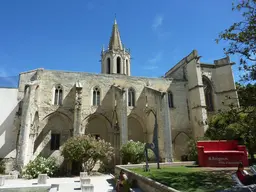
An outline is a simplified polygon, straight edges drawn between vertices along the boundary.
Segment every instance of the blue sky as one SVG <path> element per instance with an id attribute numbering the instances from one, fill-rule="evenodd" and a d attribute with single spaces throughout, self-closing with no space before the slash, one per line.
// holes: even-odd
<path id="1" fill-rule="evenodd" d="M 211 63 L 215 60 L 225 56 L 222 49 L 226 43 L 215 44 L 215 40 L 220 32 L 241 18 L 240 13 L 231 11 L 232 0 L 162 0 L 158 1 L 152 0 L 131 0 L 127 1 L 119 0 L 46 0 L 42 1 L 28 0 L 1 0 L 0 11 L 0 76 L 15 76 L 21 72 L 37 68 L 100 73 L 100 52 L 103 44 L 107 47 L 111 33 L 112 25 L 116 14 L 122 41 L 131 51 L 132 56 L 131 67 L 131 73 L 135 76 L 142 76 L 157 77 L 161 76 L 194 49 L 198 50 L 202 62 Z M 238 73 L 236 65 L 234 69 L 236 78 L 238 81 Z M 238 58 L 232 57 L 233 61 L 238 63 Z"/>

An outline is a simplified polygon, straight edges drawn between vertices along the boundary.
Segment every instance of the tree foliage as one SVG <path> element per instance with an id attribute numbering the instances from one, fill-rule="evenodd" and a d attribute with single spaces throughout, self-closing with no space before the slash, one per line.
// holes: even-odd
<path id="1" fill-rule="evenodd" d="M 236 54 L 240 55 L 240 65 L 239 69 L 244 71 L 243 80 L 256 80 L 256 0 L 240 0 L 237 4 L 233 4 L 232 10 L 238 11 L 242 13 L 242 20 L 233 24 L 227 29 L 220 33 L 219 37 L 216 41 L 224 40 L 229 42 L 228 47 L 224 48 L 224 52 L 229 55 L 233 55 Z"/>
<path id="2" fill-rule="evenodd" d="M 39 156 L 34 160 L 29 162 L 25 167 L 22 173 L 22 177 L 29 179 L 37 178 L 39 174 L 46 174 L 49 176 L 51 176 L 55 174 L 59 167 L 58 167 L 56 163 L 56 159 L 54 158 L 46 158 Z"/>
<path id="3" fill-rule="evenodd" d="M 120 152 L 121 152 L 122 162 L 124 164 L 130 163 L 135 164 L 141 163 L 146 160 L 145 157 L 144 149 L 145 147 L 145 143 L 139 142 L 140 141 L 135 142 L 131 140 L 126 143 L 127 144 L 122 145 Z M 149 160 L 152 160 L 154 157 L 153 151 L 149 150 L 148 151 Z"/>
<path id="4" fill-rule="evenodd" d="M 240 109 L 235 106 L 231 105 L 229 110 L 221 111 L 217 114 L 212 117 L 209 122 L 209 127 L 205 134 L 205 136 L 211 139 L 215 139 L 219 140 L 223 139 L 230 140 L 237 140 L 241 143 L 246 145 L 249 153 L 252 159 L 255 157 L 253 155 L 256 151 L 256 107 L 255 103 L 256 89 L 256 84 L 254 85 L 249 84 L 245 86 L 246 85 L 237 84 L 238 95 L 240 103 Z"/>
<path id="5" fill-rule="evenodd" d="M 186 156 L 187 154 L 187 160 L 190 161 L 195 161 L 197 165 L 198 163 L 198 157 L 197 142 L 200 141 L 205 140 L 209 140 L 209 138 L 205 136 L 206 137 L 200 137 L 193 139 L 192 137 L 188 142 L 188 150 Z"/>
<path id="6" fill-rule="evenodd" d="M 241 107 L 245 108 L 253 106 L 256 106 L 256 83 L 254 84 L 240 85 L 242 84 L 236 83 L 236 86 L 239 98 L 239 102 Z"/>
<path id="7" fill-rule="evenodd" d="M 96 138 L 89 135 L 84 135 L 80 136 L 77 136 L 73 137 L 66 141 L 63 148 L 62 153 L 65 159 L 72 161 L 75 161 L 81 163 L 84 171 L 91 172 L 97 161 L 107 162 L 111 161 L 114 155 L 114 150 L 110 143 L 103 141 L 105 140 L 97 139 Z"/>
<path id="8" fill-rule="evenodd" d="M 206 132 L 205 135 L 205 136 L 215 140 L 241 140 L 241 136 L 240 133 L 242 132 L 242 128 L 239 127 L 241 127 L 237 121 L 237 120 L 241 118 L 239 113 L 236 113 L 236 109 L 231 109 L 233 110 L 226 111 L 222 111 L 212 117 L 209 122 L 209 127 Z"/>

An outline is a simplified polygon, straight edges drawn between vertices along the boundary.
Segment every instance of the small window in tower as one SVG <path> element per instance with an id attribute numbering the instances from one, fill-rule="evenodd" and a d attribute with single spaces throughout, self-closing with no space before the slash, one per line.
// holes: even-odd
<path id="1" fill-rule="evenodd" d="M 51 134 L 51 144 L 50 148 L 51 146 L 51 150 L 59 150 L 60 144 L 60 134 Z"/>
<path id="2" fill-rule="evenodd" d="M 120 74 L 121 72 L 121 58 L 119 57 L 117 57 L 117 73 Z"/>
<path id="3" fill-rule="evenodd" d="M 100 104 L 100 91 L 98 87 L 95 87 L 93 90 L 93 106 L 99 106 Z"/>
<path id="4" fill-rule="evenodd" d="M 110 74 L 110 70 L 111 64 L 110 58 L 108 58 L 107 61 L 107 68 L 106 73 L 109 74 Z"/>

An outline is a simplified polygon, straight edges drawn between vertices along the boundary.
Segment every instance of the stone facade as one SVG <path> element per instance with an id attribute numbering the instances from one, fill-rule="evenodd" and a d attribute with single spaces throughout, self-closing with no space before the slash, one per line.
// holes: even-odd
<path id="1" fill-rule="evenodd" d="M 0 88 L 0 104 L 1 108 L 0 115 L 0 159 L 4 159 L 3 161 L 5 162 L 6 168 L 6 172 L 10 172 L 15 162 L 16 154 L 16 143 L 18 131 L 19 122 L 15 118 L 18 111 L 19 105 L 18 107 L 17 94 L 18 90 L 15 88 Z"/>
<path id="2" fill-rule="evenodd" d="M 146 142 L 152 142 L 154 125 L 155 120 L 153 114 L 146 115 L 145 110 L 146 106 L 155 112 L 159 129 L 158 134 L 160 154 L 162 161 L 169 161 L 173 159 L 180 159 L 187 151 L 187 142 L 190 137 L 202 137 L 207 127 L 207 117 L 225 106 L 223 103 L 231 102 L 238 103 L 231 65 L 229 58 L 217 60 L 212 64 L 200 63 L 200 58 L 195 50 L 183 59 L 165 74 L 164 78 L 151 78 L 131 76 L 130 52 L 122 44 L 116 20 L 113 27 L 108 49 L 101 52 L 102 69 L 100 74 L 95 74 L 80 72 L 69 72 L 38 69 L 20 74 L 18 93 L 20 108 L 16 118 L 20 121 L 17 150 L 17 164 L 21 168 L 40 154 L 46 157 L 55 156 L 60 164 L 63 160 L 60 154 L 61 146 L 66 140 L 74 135 L 91 134 L 104 139 L 114 146 L 116 154 L 115 163 L 120 163 L 119 154 L 120 146 L 130 140 Z"/>

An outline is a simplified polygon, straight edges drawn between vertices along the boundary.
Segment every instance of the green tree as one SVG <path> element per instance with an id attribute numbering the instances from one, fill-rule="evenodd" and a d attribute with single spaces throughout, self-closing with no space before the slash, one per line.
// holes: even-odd
<path id="1" fill-rule="evenodd" d="M 250 84 L 244 85 L 237 83 L 236 82 L 236 86 L 239 98 L 239 102 L 241 107 L 245 108 L 253 106 L 256 106 L 256 83 L 254 84 Z"/>
<path id="2" fill-rule="evenodd" d="M 205 134 L 205 136 L 211 139 L 215 139 L 219 140 L 222 139 L 233 140 L 231 139 L 237 140 L 246 145 L 249 153 L 252 159 L 254 159 L 254 154 L 256 150 L 256 107 L 255 103 L 256 93 L 256 84 L 254 85 L 249 84 L 245 85 L 237 84 L 238 95 L 240 103 L 240 109 L 232 105 L 229 106 L 229 110 L 221 111 L 212 117 L 209 122 L 209 127 Z"/>
<path id="3" fill-rule="evenodd" d="M 209 123 L 209 127 L 205 134 L 205 136 L 215 140 L 236 140 L 240 141 L 241 144 L 245 144 L 251 157 L 251 159 L 254 159 L 254 156 L 256 144 L 256 126 L 255 114 L 251 113 L 251 111 L 242 111 L 241 109 L 235 108 L 231 108 L 230 110 L 221 112 L 217 114 L 211 118 Z"/>
<path id="4" fill-rule="evenodd" d="M 62 151 L 62 155 L 63 155 L 65 159 L 72 161 L 76 161 L 82 164 L 83 170 L 88 172 L 89 174 L 97 162 L 97 161 L 106 162 L 110 162 L 112 159 L 114 155 L 114 150 L 110 143 L 103 141 L 105 140 L 97 139 L 96 138 L 89 135 L 84 135 L 80 136 L 77 136 L 73 137 L 66 141 L 66 142 L 63 147 Z"/>
<path id="5" fill-rule="evenodd" d="M 139 142 L 140 141 L 135 142 L 131 140 L 126 143 L 127 144 L 122 145 L 120 152 L 120 154 L 122 158 L 122 163 L 125 164 L 129 163 L 136 164 L 141 163 L 146 160 L 145 157 L 144 149 L 145 147 L 145 143 Z M 148 150 L 149 161 L 153 160 L 154 159 L 154 155 L 152 151 L 150 150 Z"/>
<path id="6" fill-rule="evenodd" d="M 217 43 L 221 40 L 228 41 L 229 43 L 228 47 L 224 48 L 224 52 L 228 55 L 232 55 L 236 54 L 240 55 L 240 65 L 239 69 L 244 71 L 243 80 L 256 80 L 256 0 L 240 0 L 237 4 L 233 4 L 232 10 L 238 11 L 242 13 L 242 20 L 233 24 L 227 29 L 220 33 L 219 37 L 216 41 Z"/>

